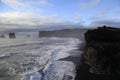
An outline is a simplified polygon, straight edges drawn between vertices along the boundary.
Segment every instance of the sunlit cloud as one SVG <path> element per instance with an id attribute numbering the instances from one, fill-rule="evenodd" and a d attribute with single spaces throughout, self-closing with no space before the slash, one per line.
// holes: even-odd
<path id="1" fill-rule="evenodd" d="M 71 26 L 76 27 L 76 25 L 78 26 L 77 27 L 82 24 L 75 24 L 77 23 L 65 21 L 65 16 L 60 16 L 56 14 L 54 14 L 47 16 L 36 16 L 32 14 L 27 14 L 29 13 L 25 14 L 26 13 L 21 14 L 17 12 L 13 12 L 11 13 L 1 13 L 0 16 L 1 20 L 0 21 L 0 27 L 9 28 L 38 28 L 48 26 L 52 26 L 50 27 L 55 26 L 59 26 L 63 27 L 64 26 L 68 26 L 69 24 L 69 28 Z"/>

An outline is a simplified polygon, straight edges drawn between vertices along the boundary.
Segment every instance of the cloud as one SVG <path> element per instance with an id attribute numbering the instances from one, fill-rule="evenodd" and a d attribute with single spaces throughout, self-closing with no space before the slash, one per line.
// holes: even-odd
<path id="1" fill-rule="evenodd" d="M 4 28 L 8 29 L 8 28 L 13 29 L 17 28 L 18 29 L 23 29 L 28 28 L 26 29 L 40 28 L 44 28 L 48 29 L 52 28 L 54 29 L 67 28 L 72 28 L 79 27 L 83 26 L 79 23 L 69 22 L 65 20 L 66 16 L 60 16 L 56 14 L 48 15 L 49 16 L 44 16 L 40 15 L 40 13 L 42 10 L 43 6 L 49 6 L 53 5 L 51 4 L 46 0 L 2 0 L 3 3 L 9 6 L 13 9 L 15 10 L 11 11 L 5 12 L 0 13 L 0 29 Z M 77 20 L 81 19 L 76 17 L 75 19 Z M 6 29 L 2 29 L 4 30 Z"/>
<path id="2" fill-rule="evenodd" d="M 90 24 L 89 27 L 93 28 L 96 27 L 106 25 L 107 26 L 116 27 L 120 28 L 120 19 L 113 19 L 109 20 L 105 20 L 95 21 Z"/>
<path id="3" fill-rule="evenodd" d="M 25 9 L 30 7 L 30 4 L 29 3 L 25 3 L 21 2 L 18 0 L 2 0 L 3 3 L 7 5 L 13 9 L 17 11 L 25 11 Z"/>
<path id="4" fill-rule="evenodd" d="M 98 4 L 101 0 L 92 0 L 89 2 L 83 3 L 80 5 L 84 8 L 92 8 Z"/>
<path id="5" fill-rule="evenodd" d="M 109 17 L 108 13 L 109 15 L 109 9 L 105 9 L 101 10 L 97 12 L 96 13 L 95 15 L 90 17 L 89 19 L 92 21 L 96 21 L 105 19 L 109 18 L 108 15 Z M 112 15 L 111 18 L 113 17 Z"/>
<path id="6" fill-rule="evenodd" d="M 108 17 L 103 15 L 99 16 L 95 15 L 97 16 L 93 16 L 89 18 L 91 21 L 100 21 L 108 18 Z"/>
<path id="7" fill-rule="evenodd" d="M 36 0 L 36 2 L 35 3 L 31 2 L 34 4 L 45 5 L 51 5 L 51 3 L 50 3 L 46 0 Z M 35 0 L 33 0 L 33 1 L 34 1 Z"/>
<path id="8" fill-rule="evenodd" d="M 103 9 L 105 10 L 98 11 L 96 15 L 104 15 L 108 13 L 110 11 L 107 9 Z"/>
<path id="9" fill-rule="evenodd" d="M 108 15 L 107 15 L 109 11 L 108 9 L 103 9 L 105 10 L 101 10 L 97 12 L 94 16 L 90 17 L 90 20 L 94 21 L 99 20 L 106 19 Z"/>
<path id="10" fill-rule="evenodd" d="M 73 18 L 74 22 L 75 22 L 79 23 L 83 25 L 85 23 L 83 19 L 82 19 L 80 14 L 76 14 Z"/>
<path id="11" fill-rule="evenodd" d="M 80 21 L 81 19 L 81 18 L 80 14 L 76 14 L 78 15 L 75 15 L 73 19 L 76 21 Z"/>
<path id="12" fill-rule="evenodd" d="M 28 13 L 24 13 L 22 14 L 18 12 L 13 12 L 9 13 L 0 13 L 0 19 L 1 17 L 0 23 L 0 27 L 3 28 L 55 28 L 56 26 L 56 29 L 59 25 L 59 29 L 61 26 L 61 28 L 68 27 L 68 28 L 73 27 L 73 28 L 76 27 L 81 26 L 81 24 L 72 22 L 65 21 L 65 16 L 60 16 L 56 14 L 54 14 L 47 16 L 36 16 L 32 14 Z"/>
<path id="13" fill-rule="evenodd" d="M 26 13 L 14 12 L 6 12 L 4 13 L 0 13 L 0 17 L 7 18 L 11 18 L 9 19 L 14 18 L 26 18 L 35 17 L 35 15 L 31 13 Z"/>
<path id="14" fill-rule="evenodd" d="M 46 6 L 47 5 L 48 6 L 53 4 L 51 4 L 46 0 L 2 0 L 2 2 L 10 7 L 14 10 L 20 12 L 32 12 L 39 11 L 39 12 L 43 10 L 40 8 L 42 6 Z M 39 6 L 40 7 L 38 7 L 38 6 Z"/>

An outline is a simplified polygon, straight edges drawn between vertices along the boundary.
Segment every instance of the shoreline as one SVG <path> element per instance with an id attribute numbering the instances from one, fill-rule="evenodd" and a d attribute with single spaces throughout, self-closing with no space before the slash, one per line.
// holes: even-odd
<path id="1" fill-rule="evenodd" d="M 80 43 L 82 44 L 78 44 L 82 46 L 78 46 L 79 48 L 75 50 L 73 50 L 73 52 L 70 52 L 71 56 L 64 58 L 58 60 L 61 60 L 73 62 L 76 66 L 76 73 L 75 80 L 120 80 L 120 75 L 100 75 L 94 74 L 89 72 L 89 68 L 90 68 L 85 62 L 83 55 L 84 53 L 85 43 Z M 72 56 L 72 54 L 77 54 L 80 56 Z M 77 53 L 74 52 L 78 51 Z"/>

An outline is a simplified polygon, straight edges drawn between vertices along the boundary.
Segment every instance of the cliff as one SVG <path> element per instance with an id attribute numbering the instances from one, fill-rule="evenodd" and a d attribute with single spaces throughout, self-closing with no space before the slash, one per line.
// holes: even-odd
<path id="1" fill-rule="evenodd" d="M 120 75 L 120 29 L 108 27 L 103 26 L 105 27 L 103 27 L 91 30 L 88 30 L 85 34 L 86 45 L 85 52 L 84 56 L 86 64 L 88 64 L 90 66 L 90 70 L 88 70 L 92 73 L 99 74 L 116 75 Z"/>
<path id="2" fill-rule="evenodd" d="M 47 31 L 39 31 L 39 37 L 64 37 L 67 38 L 65 37 L 70 38 L 78 38 L 82 40 L 83 42 L 84 40 L 84 33 L 88 30 L 86 29 L 64 29 L 62 30 Z"/>
<path id="3" fill-rule="evenodd" d="M 75 80 L 120 80 L 120 29 L 116 28 L 114 28 L 103 26 L 105 27 L 99 27 L 96 29 L 88 30 L 85 34 L 85 39 L 86 43 L 84 51 L 84 54 L 82 54 L 81 61 L 79 68 L 77 70 L 77 74 Z"/>

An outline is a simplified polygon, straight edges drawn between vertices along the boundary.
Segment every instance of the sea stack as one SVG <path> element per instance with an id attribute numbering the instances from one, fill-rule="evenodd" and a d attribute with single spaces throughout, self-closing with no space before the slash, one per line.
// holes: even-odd
<path id="1" fill-rule="evenodd" d="M 85 37 L 86 43 L 85 53 L 84 55 L 85 61 L 90 67 L 90 68 L 89 72 L 97 74 L 101 74 L 114 75 L 120 75 L 120 29 L 116 28 L 114 28 L 103 26 L 105 27 L 98 27 L 97 29 L 89 30 L 85 33 Z"/>
<path id="2" fill-rule="evenodd" d="M 9 33 L 9 38 L 16 38 L 15 33 Z"/>

